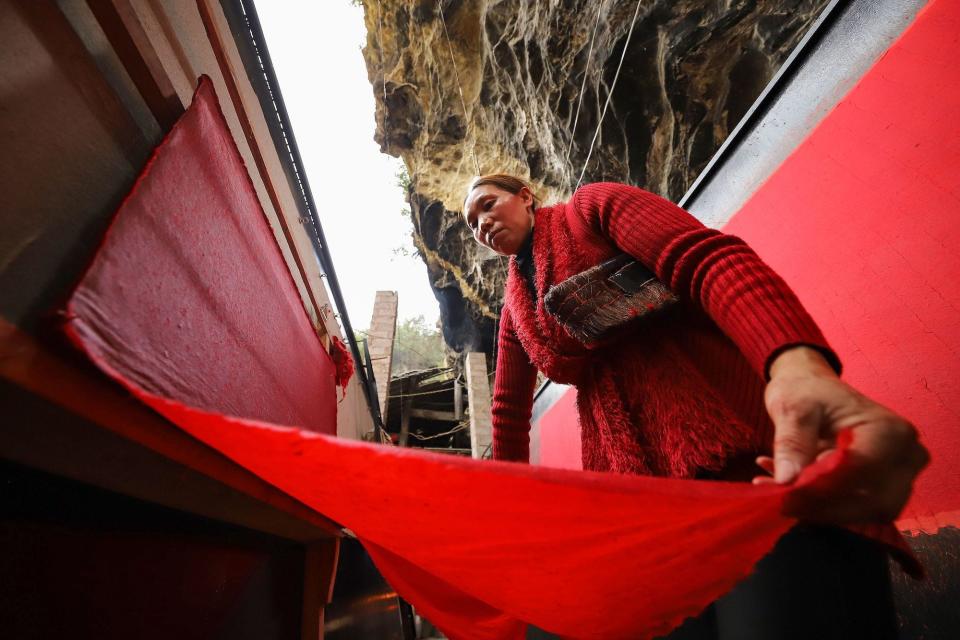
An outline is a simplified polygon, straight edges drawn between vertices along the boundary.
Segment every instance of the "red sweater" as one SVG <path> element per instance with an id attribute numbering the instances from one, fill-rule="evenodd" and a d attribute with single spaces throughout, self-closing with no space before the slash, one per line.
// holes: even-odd
<path id="1" fill-rule="evenodd" d="M 721 470 L 730 457 L 769 451 L 773 429 L 763 403 L 765 375 L 772 359 L 787 347 L 803 344 L 820 349 L 839 370 L 839 362 L 793 292 L 742 240 L 708 228 L 674 204 L 647 191 L 616 183 L 597 183 L 580 188 L 569 203 L 537 209 L 533 247 L 537 301 L 523 281 L 515 260 L 511 260 L 501 321 L 493 407 L 493 450 L 495 459 L 528 461 L 532 399 L 537 368 L 552 380 L 577 386 L 584 469 L 690 478 L 703 470 Z M 673 310 L 641 322 L 635 332 L 615 344 L 590 350 L 577 341 L 544 311 L 542 298 L 551 286 L 621 251 L 627 252 L 654 271 L 682 301 Z M 594 233 L 616 246 L 604 247 L 584 235 Z M 582 217 L 583 225 L 569 225 L 568 214 Z"/>

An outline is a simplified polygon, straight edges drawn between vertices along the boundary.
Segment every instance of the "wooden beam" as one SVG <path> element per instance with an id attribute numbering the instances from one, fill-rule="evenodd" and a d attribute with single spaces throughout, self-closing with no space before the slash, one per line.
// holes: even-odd
<path id="1" fill-rule="evenodd" d="M 335 538 L 306 546 L 305 556 L 301 640 L 323 640 L 324 609 L 332 600 L 339 559 L 340 539 Z"/>
<path id="2" fill-rule="evenodd" d="M 457 455 L 463 455 L 467 456 L 471 455 L 471 449 L 463 448 L 430 447 L 422 447 L 421 449 L 424 451 L 443 453 Z"/>
<path id="3" fill-rule="evenodd" d="M 164 132 L 168 131 L 184 111 L 184 107 L 171 80 L 167 75 L 159 56 L 149 39 L 129 0 L 87 0 L 88 5 L 154 117 Z"/>
<path id="4" fill-rule="evenodd" d="M 454 422 L 459 421 L 455 413 L 456 412 L 433 410 L 416 408 L 410 410 L 410 417 L 432 420 Z"/>
<path id="5" fill-rule="evenodd" d="M 463 415 L 463 386 L 461 385 L 459 377 L 454 379 L 454 408 L 455 420 L 458 421 L 462 419 Z"/>
<path id="6" fill-rule="evenodd" d="M 93 57 L 56 3 L 49 1 L 9 2 L 9 5 L 29 27 L 31 33 L 43 47 L 52 59 L 49 64 L 62 71 L 86 103 L 91 113 L 100 123 L 105 133 L 109 135 L 133 167 L 139 167 L 148 155 L 150 145 L 117 94 L 99 70 Z M 45 68 L 29 69 L 45 82 L 52 70 Z M 22 64 L 29 65 L 37 60 L 26 59 Z M 4 122 L 4 126 L 10 126 L 10 122 Z"/>
<path id="7" fill-rule="evenodd" d="M 412 416 L 412 407 L 413 399 L 412 395 L 418 387 L 417 380 L 413 379 L 403 386 L 405 387 L 403 393 L 404 395 L 401 400 L 401 424 L 398 442 L 399 447 L 408 447 L 410 420 Z"/>
<path id="8" fill-rule="evenodd" d="M 472 457 L 477 458 L 489 457 L 491 452 L 492 434 L 491 396 L 487 372 L 485 354 L 481 352 L 471 352 L 466 355 L 465 362 L 465 369 L 470 416 L 470 430 Z"/>
<path id="9" fill-rule="evenodd" d="M 4 425 L 0 432 L 0 457 L 126 495 L 298 541 L 312 541 L 342 535 L 339 526 L 160 417 L 74 354 L 59 355 L 0 317 L 0 400 L 5 408 Z"/>

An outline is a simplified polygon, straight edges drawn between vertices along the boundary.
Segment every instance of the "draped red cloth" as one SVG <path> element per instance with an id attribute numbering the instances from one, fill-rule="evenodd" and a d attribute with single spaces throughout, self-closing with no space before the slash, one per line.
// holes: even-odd
<path id="1" fill-rule="evenodd" d="M 120 207 L 94 260 L 70 299 L 67 311 L 70 331 L 96 358 L 99 367 L 152 394 L 176 399 L 193 407 L 336 434 L 336 368 L 313 329 L 216 99 L 211 81 L 202 79 L 192 105 L 150 159 Z"/>
<path id="2" fill-rule="evenodd" d="M 193 103 L 156 152 L 118 212 L 95 259 L 68 304 L 67 334 L 99 367 L 174 424 L 307 505 L 353 531 L 396 591 L 453 639 L 522 638 L 527 623 L 572 638 L 640 638 L 663 634 L 742 580 L 794 521 L 780 513 L 791 493 L 831 480 L 831 470 L 845 461 L 841 453 L 809 469 L 795 488 L 674 480 L 540 468 L 504 462 L 481 461 L 332 438 L 336 422 L 335 365 L 312 330 L 219 107 L 210 80 L 202 79 Z"/>

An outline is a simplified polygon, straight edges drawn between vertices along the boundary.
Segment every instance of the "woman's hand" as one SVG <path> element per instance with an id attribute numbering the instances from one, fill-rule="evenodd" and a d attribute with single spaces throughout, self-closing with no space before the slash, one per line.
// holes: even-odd
<path id="1" fill-rule="evenodd" d="M 916 429 L 905 419 L 859 393 L 839 378 L 820 353 L 807 347 L 795 347 L 780 354 L 770 367 L 771 378 L 765 392 L 765 404 L 775 426 L 774 457 L 759 457 L 756 463 L 774 477 L 757 477 L 753 482 L 786 484 L 795 481 L 802 469 L 814 461 L 833 452 L 838 434 L 845 429 L 852 430 L 852 441 L 849 447 L 849 463 L 838 469 L 830 489 L 801 492 L 787 505 L 792 515 L 805 519 L 842 524 L 861 522 L 889 522 L 898 516 L 909 498 L 915 477 L 928 463 L 929 455 L 917 438 Z"/>

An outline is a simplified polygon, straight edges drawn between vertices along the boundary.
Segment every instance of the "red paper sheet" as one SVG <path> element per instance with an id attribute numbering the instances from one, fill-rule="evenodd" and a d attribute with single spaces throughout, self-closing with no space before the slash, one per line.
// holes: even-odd
<path id="1" fill-rule="evenodd" d="M 292 424 L 323 433 L 336 434 L 335 367 L 312 327 L 217 102 L 210 80 L 203 80 L 192 105 L 147 164 L 110 227 L 98 255 L 68 303 L 69 326 L 104 369 L 155 395 L 175 398 L 194 407 L 282 424 Z"/>
<path id="2" fill-rule="evenodd" d="M 337 439 L 317 432 L 333 433 L 336 407 L 333 366 L 312 332 L 216 102 L 211 83 L 204 78 L 190 108 L 162 144 L 119 211 L 94 262 L 70 300 L 67 332 L 98 366 L 179 427 L 358 535 L 391 585 L 453 639 L 523 639 L 527 622 L 569 638 L 642 638 L 662 634 L 697 612 L 741 580 L 794 522 L 780 513 L 787 489 L 727 483 L 672 480 L 561 470 L 440 455 Z M 801 485 L 830 480 L 830 465 L 843 463 L 839 454 L 806 472 Z"/>

